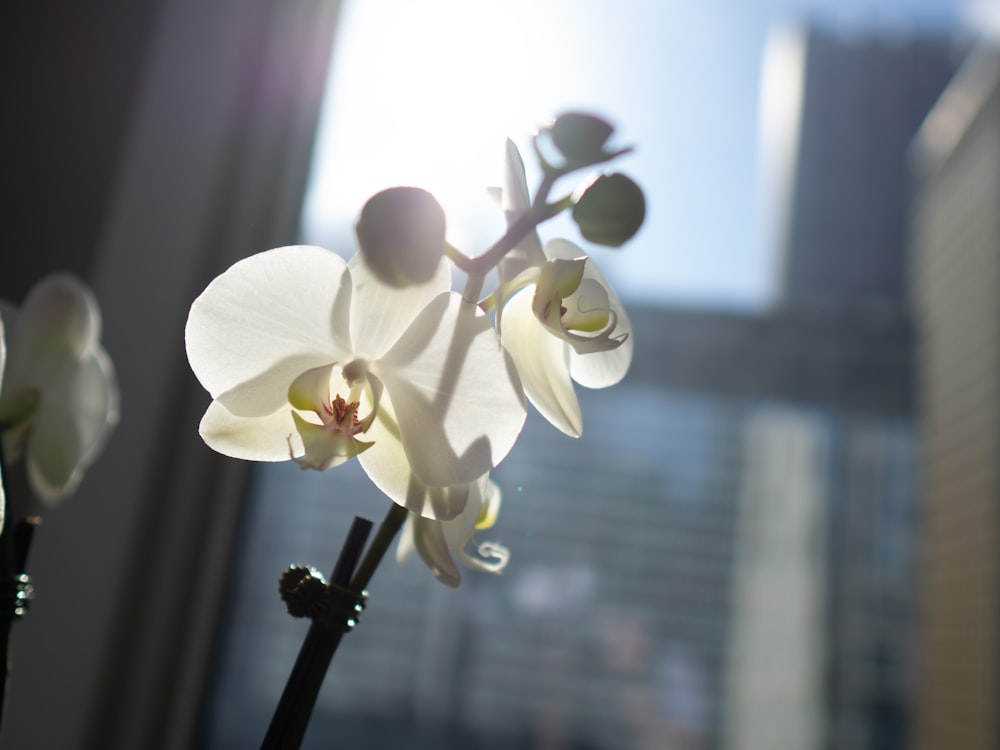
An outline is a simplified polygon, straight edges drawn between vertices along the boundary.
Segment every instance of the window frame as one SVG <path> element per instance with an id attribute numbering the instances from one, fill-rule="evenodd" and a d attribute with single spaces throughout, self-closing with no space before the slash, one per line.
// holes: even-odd
<path id="1" fill-rule="evenodd" d="M 189 304 L 215 274 L 243 256 L 295 240 L 341 2 L 334 0 L 216 0 L 161 0 L 155 3 L 152 30 L 120 155 L 94 261 L 85 272 L 101 304 L 104 321 L 103 341 L 115 362 L 122 398 L 122 422 L 72 501 L 46 515 L 28 565 L 39 595 L 30 617 L 15 628 L 13 681 L 4 732 L 9 746 L 119 749 L 190 748 L 206 681 L 249 467 L 208 451 L 196 431 L 208 397 L 193 376 L 184 356 L 183 330 Z"/>

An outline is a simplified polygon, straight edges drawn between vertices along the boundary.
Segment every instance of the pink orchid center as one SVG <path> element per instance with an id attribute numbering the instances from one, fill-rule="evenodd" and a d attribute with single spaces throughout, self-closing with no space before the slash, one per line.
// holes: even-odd
<path id="1" fill-rule="evenodd" d="M 348 402 L 338 394 L 328 406 L 324 406 L 323 423 L 333 434 L 352 436 L 364 431 L 368 427 L 357 416 L 361 401 L 356 400 Z"/>
<path id="2" fill-rule="evenodd" d="M 372 445 L 355 437 L 369 429 L 376 416 L 382 385 L 369 371 L 364 360 L 355 360 L 339 370 L 349 389 L 347 399 L 339 393 L 331 397 L 331 381 L 336 380 L 337 364 L 322 366 L 308 370 L 297 377 L 288 389 L 288 401 L 295 410 L 313 412 L 320 420 L 319 424 L 308 420 L 293 409 L 292 416 L 304 450 L 304 456 L 295 457 L 289 435 L 289 449 L 293 459 L 304 468 L 325 469 L 338 465 L 357 455 Z M 371 412 L 363 419 L 358 418 L 362 394 L 367 392 L 371 402 Z"/>

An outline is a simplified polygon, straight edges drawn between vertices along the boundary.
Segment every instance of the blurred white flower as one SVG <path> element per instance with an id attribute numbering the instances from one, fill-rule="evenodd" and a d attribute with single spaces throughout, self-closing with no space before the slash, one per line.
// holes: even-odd
<path id="1" fill-rule="evenodd" d="M 475 553 L 470 553 L 468 549 L 477 531 L 487 529 L 494 525 L 500 507 L 501 495 L 499 487 L 486 475 L 474 482 L 445 490 L 467 494 L 467 500 L 461 514 L 450 520 L 440 521 L 409 514 L 397 548 L 397 562 L 404 562 L 415 550 L 438 580 L 454 588 L 461 583 L 461 576 L 452 553 L 466 568 L 483 572 L 500 573 L 509 561 L 509 550 L 496 542 L 481 542 L 475 546 Z"/>
<path id="2" fill-rule="evenodd" d="M 392 289 L 375 278 L 358 254 L 347 264 L 335 254 L 318 247 L 296 246 L 273 249 L 244 259 L 216 278 L 192 304 L 186 328 L 187 357 L 195 374 L 214 399 L 201 422 L 200 433 L 211 448 L 231 457 L 262 461 L 295 460 L 305 468 L 326 469 L 356 456 L 374 484 L 398 504 L 427 518 L 448 519 L 460 514 L 466 502 L 461 494 L 434 490 L 468 483 L 485 474 L 507 454 L 522 429 L 525 411 L 519 381 L 485 314 L 450 290 L 450 270 L 444 260 L 429 283 Z"/>
<path id="3" fill-rule="evenodd" d="M 591 388 L 603 388 L 621 381 L 630 366 L 633 349 L 630 323 L 621 302 L 592 259 L 573 243 L 562 239 L 551 240 L 542 248 L 537 233 L 532 232 L 501 263 L 501 285 L 497 294 L 497 319 L 502 341 L 514 361 L 527 396 L 543 416 L 564 433 L 578 438 L 582 433 L 582 418 L 572 382 Z M 502 206 L 511 224 L 531 208 L 522 158 L 512 141 L 507 142 L 506 184 L 502 194 Z"/>
<path id="4" fill-rule="evenodd" d="M 99 453 L 119 418 L 119 396 L 112 363 L 100 342 L 101 315 L 93 293 L 71 274 L 57 273 L 42 279 L 30 292 L 21 309 L 0 300 L 0 309 L 6 333 L 7 356 L 0 398 L 0 420 L 6 460 L 11 463 L 25 457 L 30 488 L 43 502 L 54 503 L 71 494 Z"/>

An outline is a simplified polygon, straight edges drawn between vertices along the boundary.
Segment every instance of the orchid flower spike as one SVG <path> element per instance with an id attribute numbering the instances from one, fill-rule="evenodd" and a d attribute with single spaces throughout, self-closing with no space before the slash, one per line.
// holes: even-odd
<path id="1" fill-rule="evenodd" d="M 457 587 L 462 580 L 453 553 L 467 569 L 500 574 L 509 560 L 509 550 L 499 543 L 486 541 L 475 545 L 475 555 L 468 550 L 477 531 L 488 529 L 494 525 L 500 508 L 501 492 L 496 484 L 485 475 L 474 482 L 448 490 L 469 494 L 464 509 L 460 515 L 450 520 L 440 521 L 424 518 L 412 513 L 408 515 L 397 549 L 397 561 L 401 563 L 410 557 L 415 550 L 437 579 L 448 586 Z"/>
<path id="2" fill-rule="evenodd" d="M 42 279 L 29 293 L 21 309 L 0 300 L 0 309 L 6 333 L 7 358 L 0 398 L 0 424 L 5 458 L 11 463 L 25 457 L 30 486 L 39 499 L 50 504 L 66 498 L 76 489 L 86 469 L 94 462 L 119 418 L 119 396 L 113 365 L 100 343 L 101 315 L 91 290 L 71 274 L 57 273 Z"/>
<path id="3" fill-rule="evenodd" d="M 463 512 L 465 497 L 439 489 L 472 482 L 495 466 L 511 449 L 525 421 L 524 399 L 517 376 L 484 313 L 450 290 L 450 268 L 443 259 L 429 282 L 396 288 L 379 281 L 358 254 L 346 264 L 338 255 L 318 247 L 294 246 L 274 249 L 241 260 L 211 282 L 191 306 L 186 328 L 187 355 L 193 371 L 213 399 L 199 427 L 203 439 L 213 450 L 237 458 L 262 461 L 294 460 L 304 468 L 327 469 L 356 457 L 376 486 L 398 504 L 426 518 L 449 519 Z M 412 492 L 413 477 L 428 491 Z"/>
<path id="4" fill-rule="evenodd" d="M 548 421 L 564 433 L 577 438 L 582 434 L 582 417 L 572 382 L 591 388 L 605 388 L 622 380 L 630 365 L 633 351 L 632 328 L 623 305 L 594 262 L 575 244 L 565 239 L 552 239 L 543 248 L 536 233 L 530 233 L 500 265 L 501 284 L 497 292 L 497 318 L 503 344 L 515 363 L 528 399 Z M 506 182 L 501 203 L 510 224 L 531 209 L 523 162 L 514 142 L 507 140 Z"/>

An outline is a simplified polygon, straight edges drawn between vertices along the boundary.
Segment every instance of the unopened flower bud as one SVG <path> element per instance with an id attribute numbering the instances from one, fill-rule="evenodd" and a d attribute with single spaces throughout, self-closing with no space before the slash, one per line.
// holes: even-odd
<path id="1" fill-rule="evenodd" d="M 445 214 L 440 204 L 428 191 L 414 187 L 395 187 L 381 191 L 367 201 L 356 225 L 356 233 L 361 252 L 367 265 L 381 281 L 396 287 L 427 282 L 433 277 L 444 252 L 445 244 Z"/>
<path id="2" fill-rule="evenodd" d="M 643 223 L 645 215 L 645 200 L 641 188 L 633 181 L 622 173 L 599 176 L 585 191 L 573 208 L 572 216 L 584 238 L 593 243 L 607 246 L 618 247 L 634 236 Z"/>
<path id="3" fill-rule="evenodd" d="M 575 112 L 560 114 L 549 129 L 552 141 L 570 164 L 593 164 L 606 157 L 604 146 L 614 129 L 610 123 L 596 116 Z"/>

